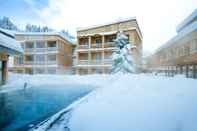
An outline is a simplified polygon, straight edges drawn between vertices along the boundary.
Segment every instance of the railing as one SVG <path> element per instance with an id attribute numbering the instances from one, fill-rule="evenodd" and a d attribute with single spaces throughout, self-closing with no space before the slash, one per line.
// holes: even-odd
<path id="1" fill-rule="evenodd" d="M 29 65 L 33 65 L 34 63 L 34 61 L 25 61 L 25 64 Z"/>
<path id="2" fill-rule="evenodd" d="M 47 47 L 47 51 L 57 51 L 58 49 L 58 47 Z"/>
<path id="3" fill-rule="evenodd" d="M 87 45 L 79 45 L 78 49 L 88 49 L 90 47 Z"/>
<path id="4" fill-rule="evenodd" d="M 101 60 L 81 60 L 76 64 L 81 65 L 97 65 L 108 64 L 112 64 L 112 60 L 103 60 L 105 61 Z"/>
<path id="5" fill-rule="evenodd" d="M 102 60 L 90 60 L 89 64 L 92 65 L 97 65 L 102 64 Z"/>
<path id="6" fill-rule="evenodd" d="M 82 65 L 85 64 L 89 64 L 89 61 L 87 60 L 80 60 L 79 59 L 78 64 Z"/>
<path id="7" fill-rule="evenodd" d="M 91 48 L 102 48 L 102 43 L 98 43 L 100 44 L 91 44 Z"/>
<path id="8" fill-rule="evenodd" d="M 25 51 L 28 52 L 33 52 L 35 48 L 25 48 Z"/>
<path id="9" fill-rule="evenodd" d="M 35 51 L 38 52 L 43 52 L 47 49 L 45 48 L 35 48 Z"/>
<path id="10" fill-rule="evenodd" d="M 50 65 L 57 64 L 57 61 L 56 60 L 52 61 L 51 60 L 46 62 L 48 63 L 46 64 Z"/>
<path id="11" fill-rule="evenodd" d="M 112 47 L 116 47 L 115 42 L 106 42 L 104 45 L 105 48 Z"/>
<path id="12" fill-rule="evenodd" d="M 112 64 L 113 63 L 112 59 L 104 59 L 103 63 L 106 64 Z"/>
<path id="13" fill-rule="evenodd" d="M 45 65 L 46 64 L 45 61 L 35 61 L 35 63 L 33 64 L 40 65 Z"/>

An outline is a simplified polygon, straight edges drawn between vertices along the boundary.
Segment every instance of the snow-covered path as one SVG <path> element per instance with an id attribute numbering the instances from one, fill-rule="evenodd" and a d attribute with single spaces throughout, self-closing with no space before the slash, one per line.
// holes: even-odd
<path id="1" fill-rule="evenodd" d="M 103 80 L 103 76 L 87 76 L 83 78 L 88 80 L 89 84 L 95 84 L 95 81 L 100 84 L 100 88 L 85 97 L 82 101 L 74 105 L 72 109 L 71 116 L 65 121 L 58 122 L 52 126 L 51 130 L 56 130 L 61 131 L 66 129 L 62 127 L 68 127 L 72 131 L 99 131 L 103 130 L 114 131 L 132 131 L 130 130 L 137 131 L 193 131 L 197 131 L 197 92 L 197 80 L 183 78 L 182 76 L 171 78 L 142 75 L 116 75 L 112 76 L 106 76 Z M 36 130 L 43 130 L 42 126 Z"/>

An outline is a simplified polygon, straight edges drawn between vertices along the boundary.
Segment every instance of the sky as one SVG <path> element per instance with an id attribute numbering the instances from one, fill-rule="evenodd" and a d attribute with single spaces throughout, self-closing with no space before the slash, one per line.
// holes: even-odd
<path id="1" fill-rule="evenodd" d="M 136 17 L 140 28 L 143 34 L 143 46 L 144 52 L 152 52 L 163 44 L 171 38 L 176 35 L 176 26 L 189 15 L 197 8 L 197 0 L 0 0 L 0 17 L 6 16 L 10 17 L 13 22 L 20 28 L 24 28 L 27 23 L 36 24 L 41 26 L 46 25 L 54 29 L 59 30 L 63 29 L 68 30 L 71 34 L 76 36 L 76 29 L 79 27 L 84 27 L 110 22 L 121 18 Z"/>

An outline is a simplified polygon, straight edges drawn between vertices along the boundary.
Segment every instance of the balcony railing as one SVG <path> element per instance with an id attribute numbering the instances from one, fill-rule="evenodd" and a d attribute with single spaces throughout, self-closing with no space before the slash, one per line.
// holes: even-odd
<path id="1" fill-rule="evenodd" d="M 25 48 L 25 51 L 28 52 L 33 52 L 34 50 L 34 48 Z"/>
<path id="2" fill-rule="evenodd" d="M 38 52 L 43 52 L 47 49 L 45 48 L 35 48 L 35 51 Z"/>
<path id="3" fill-rule="evenodd" d="M 35 64 L 38 65 L 45 65 L 46 64 L 45 61 L 35 61 Z"/>
<path id="4" fill-rule="evenodd" d="M 79 60 L 78 63 L 80 65 L 85 65 L 89 64 L 89 61 L 87 60 Z"/>
<path id="5" fill-rule="evenodd" d="M 103 63 L 106 64 L 112 64 L 113 63 L 112 59 L 104 59 Z"/>
<path id="6" fill-rule="evenodd" d="M 34 61 L 25 61 L 25 64 L 28 65 L 33 65 L 34 63 Z"/>
<path id="7" fill-rule="evenodd" d="M 100 44 L 91 44 L 91 48 L 101 48 L 102 47 L 102 43 L 98 43 Z"/>
<path id="8" fill-rule="evenodd" d="M 47 47 L 47 51 L 57 51 L 58 49 L 58 47 Z"/>
<path id="9" fill-rule="evenodd" d="M 46 64 L 50 65 L 57 64 L 57 61 L 56 60 L 52 61 L 51 60 L 46 62 L 48 63 Z"/>
<path id="10" fill-rule="evenodd" d="M 87 45 L 80 45 L 79 44 L 78 49 L 88 49 L 90 47 Z"/>
<path id="11" fill-rule="evenodd" d="M 105 48 L 113 47 L 117 47 L 116 46 L 115 42 L 106 42 L 104 45 Z"/>
<path id="12" fill-rule="evenodd" d="M 112 60 L 108 59 L 102 60 L 103 59 L 99 60 L 79 60 L 78 65 L 97 65 L 108 64 L 112 64 Z"/>

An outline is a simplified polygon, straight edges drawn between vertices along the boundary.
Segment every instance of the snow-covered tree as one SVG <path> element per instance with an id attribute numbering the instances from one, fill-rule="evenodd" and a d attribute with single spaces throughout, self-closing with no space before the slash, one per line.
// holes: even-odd
<path id="1" fill-rule="evenodd" d="M 25 28 L 25 31 L 28 32 L 48 32 L 53 31 L 53 30 L 46 26 L 41 27 L 36 25 L 27 24 Z"/>
<path id="2" fill-rule="evenodd" d="M 7 17 L 4 16 L 1 20 L 0 18 L 0 27 L 4 29 L 11 30 L 18 30 L 16 25 L 13 24 L 11 20 Z"/>
<path id="3" fill-rule="evenodd" d="M 134 73 L 135 71 L 134 62 L 133 64 L 133 59 L 130 53 L 131 45 L 128 40 L 128 38 L 121 30 L 117 35 L 117 37 L 114 42 L 115 42 L 116 46 L 117 46 L 118 50 L 113 53 L 112 56 L 113 63 L 111 73 Z"/>

